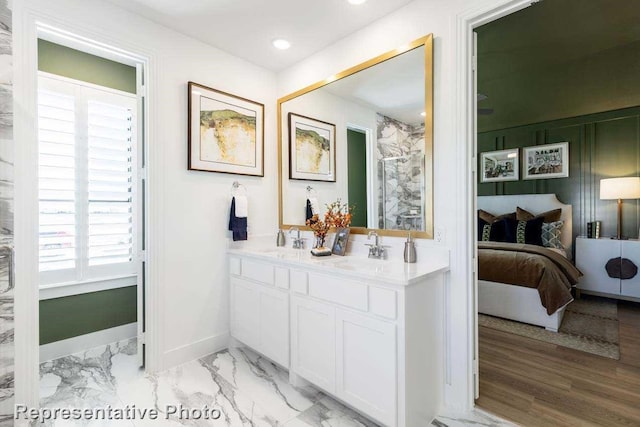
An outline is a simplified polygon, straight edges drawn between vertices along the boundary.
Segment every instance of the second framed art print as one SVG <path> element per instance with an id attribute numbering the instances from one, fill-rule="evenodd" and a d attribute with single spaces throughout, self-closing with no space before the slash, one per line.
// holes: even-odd
<path id="1" fill-rule="evenodd" d="M 524 180 L 536 179 L 565 178 L 569 176 L 569 142 L 561 142 L 557 143 L 523 148 L 524 162 Z"/>
<path id="2" fill-rule="evenodd" d="M 264 105 L 259 103 L 189 81 L 188 86 L 188 170 L 194 170 L 256 176 L 264 176 Z"/>
<path id="3" fill-rule="evenodd" d="M 335 140 L 335 125 L 330 123 L 289 112 L 288 117 L 289 124 L 289 147 L 290 179 L 300 180 L 336 182 L 335 165 L 336 161 Z"/>

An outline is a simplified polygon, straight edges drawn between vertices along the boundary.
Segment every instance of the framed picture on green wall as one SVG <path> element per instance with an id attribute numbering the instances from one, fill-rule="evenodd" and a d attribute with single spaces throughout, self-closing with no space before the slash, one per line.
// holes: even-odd
<path id="1" fill-rule="evenodd" d="M 568 142 L 563 142 L 559 143 L 549 144 L 523 148 L 524 160 L 524 172 L 523 176 L 524 180 L 537 179 L 564 178 L 569 177 L 569 149 Z"/>
<path id="2" fill-rule="evenodd" d="M 482 183 L 509 181 L 515 181 L 519 180 L 519 149 L 510 149 L 481 153 L 481 162 L 480 166 Z"/>

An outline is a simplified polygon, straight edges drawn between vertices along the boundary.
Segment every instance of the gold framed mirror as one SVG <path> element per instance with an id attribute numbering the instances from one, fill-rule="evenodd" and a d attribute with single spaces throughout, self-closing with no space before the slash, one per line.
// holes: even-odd
<path id="1" fill-rule="evenodd" d="M 279 99 L 277 110 L 278 129 L 279 195 L 279 225 L 283 230 L 294 226 L 306 230 L 307 199 L 312 199 L 322 215 L 325 211 L 324 207 L 338 199 L 355 207 L 350 233 L 366 234 L 368 230 L 377 230 L 380 235 L 405 236 L 409 229 L 414 237 L 433 239 L 433 35 L 429 34 L 397 49 L 385 53 Z"/>

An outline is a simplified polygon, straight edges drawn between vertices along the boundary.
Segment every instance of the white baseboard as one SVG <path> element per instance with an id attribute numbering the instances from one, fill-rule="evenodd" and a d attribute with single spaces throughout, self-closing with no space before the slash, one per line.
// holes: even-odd
<path id="1" fill-rule="evenodd" d="M 162 368 L 163 370 L 195 360 L 205 356 L 222 350 L 228 348 L 229 342 L 229 333 L 224 333 L 215 336 L 211 336 L 191 344 L 175 348 L 164 353 Z"/>
<path id="2" fill-rule="evenodd" d="M 133 322 L 128 324 L 99 331 L 43 345 L 39 346 L 40 358 L 40 363 L 80 352 L 100 346 L 136 337 L 137 335 L 137 323 Z"/>

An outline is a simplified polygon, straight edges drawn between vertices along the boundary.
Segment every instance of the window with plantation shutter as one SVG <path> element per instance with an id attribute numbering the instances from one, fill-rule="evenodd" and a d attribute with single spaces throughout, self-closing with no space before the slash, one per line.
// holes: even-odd
<path id="1" fill-rule="evenodd" d="M 38 108 L 39 148 L 39 261 L 41 284 L 79 283 L 135 274 L 137 269 L 135 258 L 137 249 L 136 222 L 137 208 L 136 131 L 135 127 L 136 99 L 134 95 L 42 73 L 39 78 Z"/>

